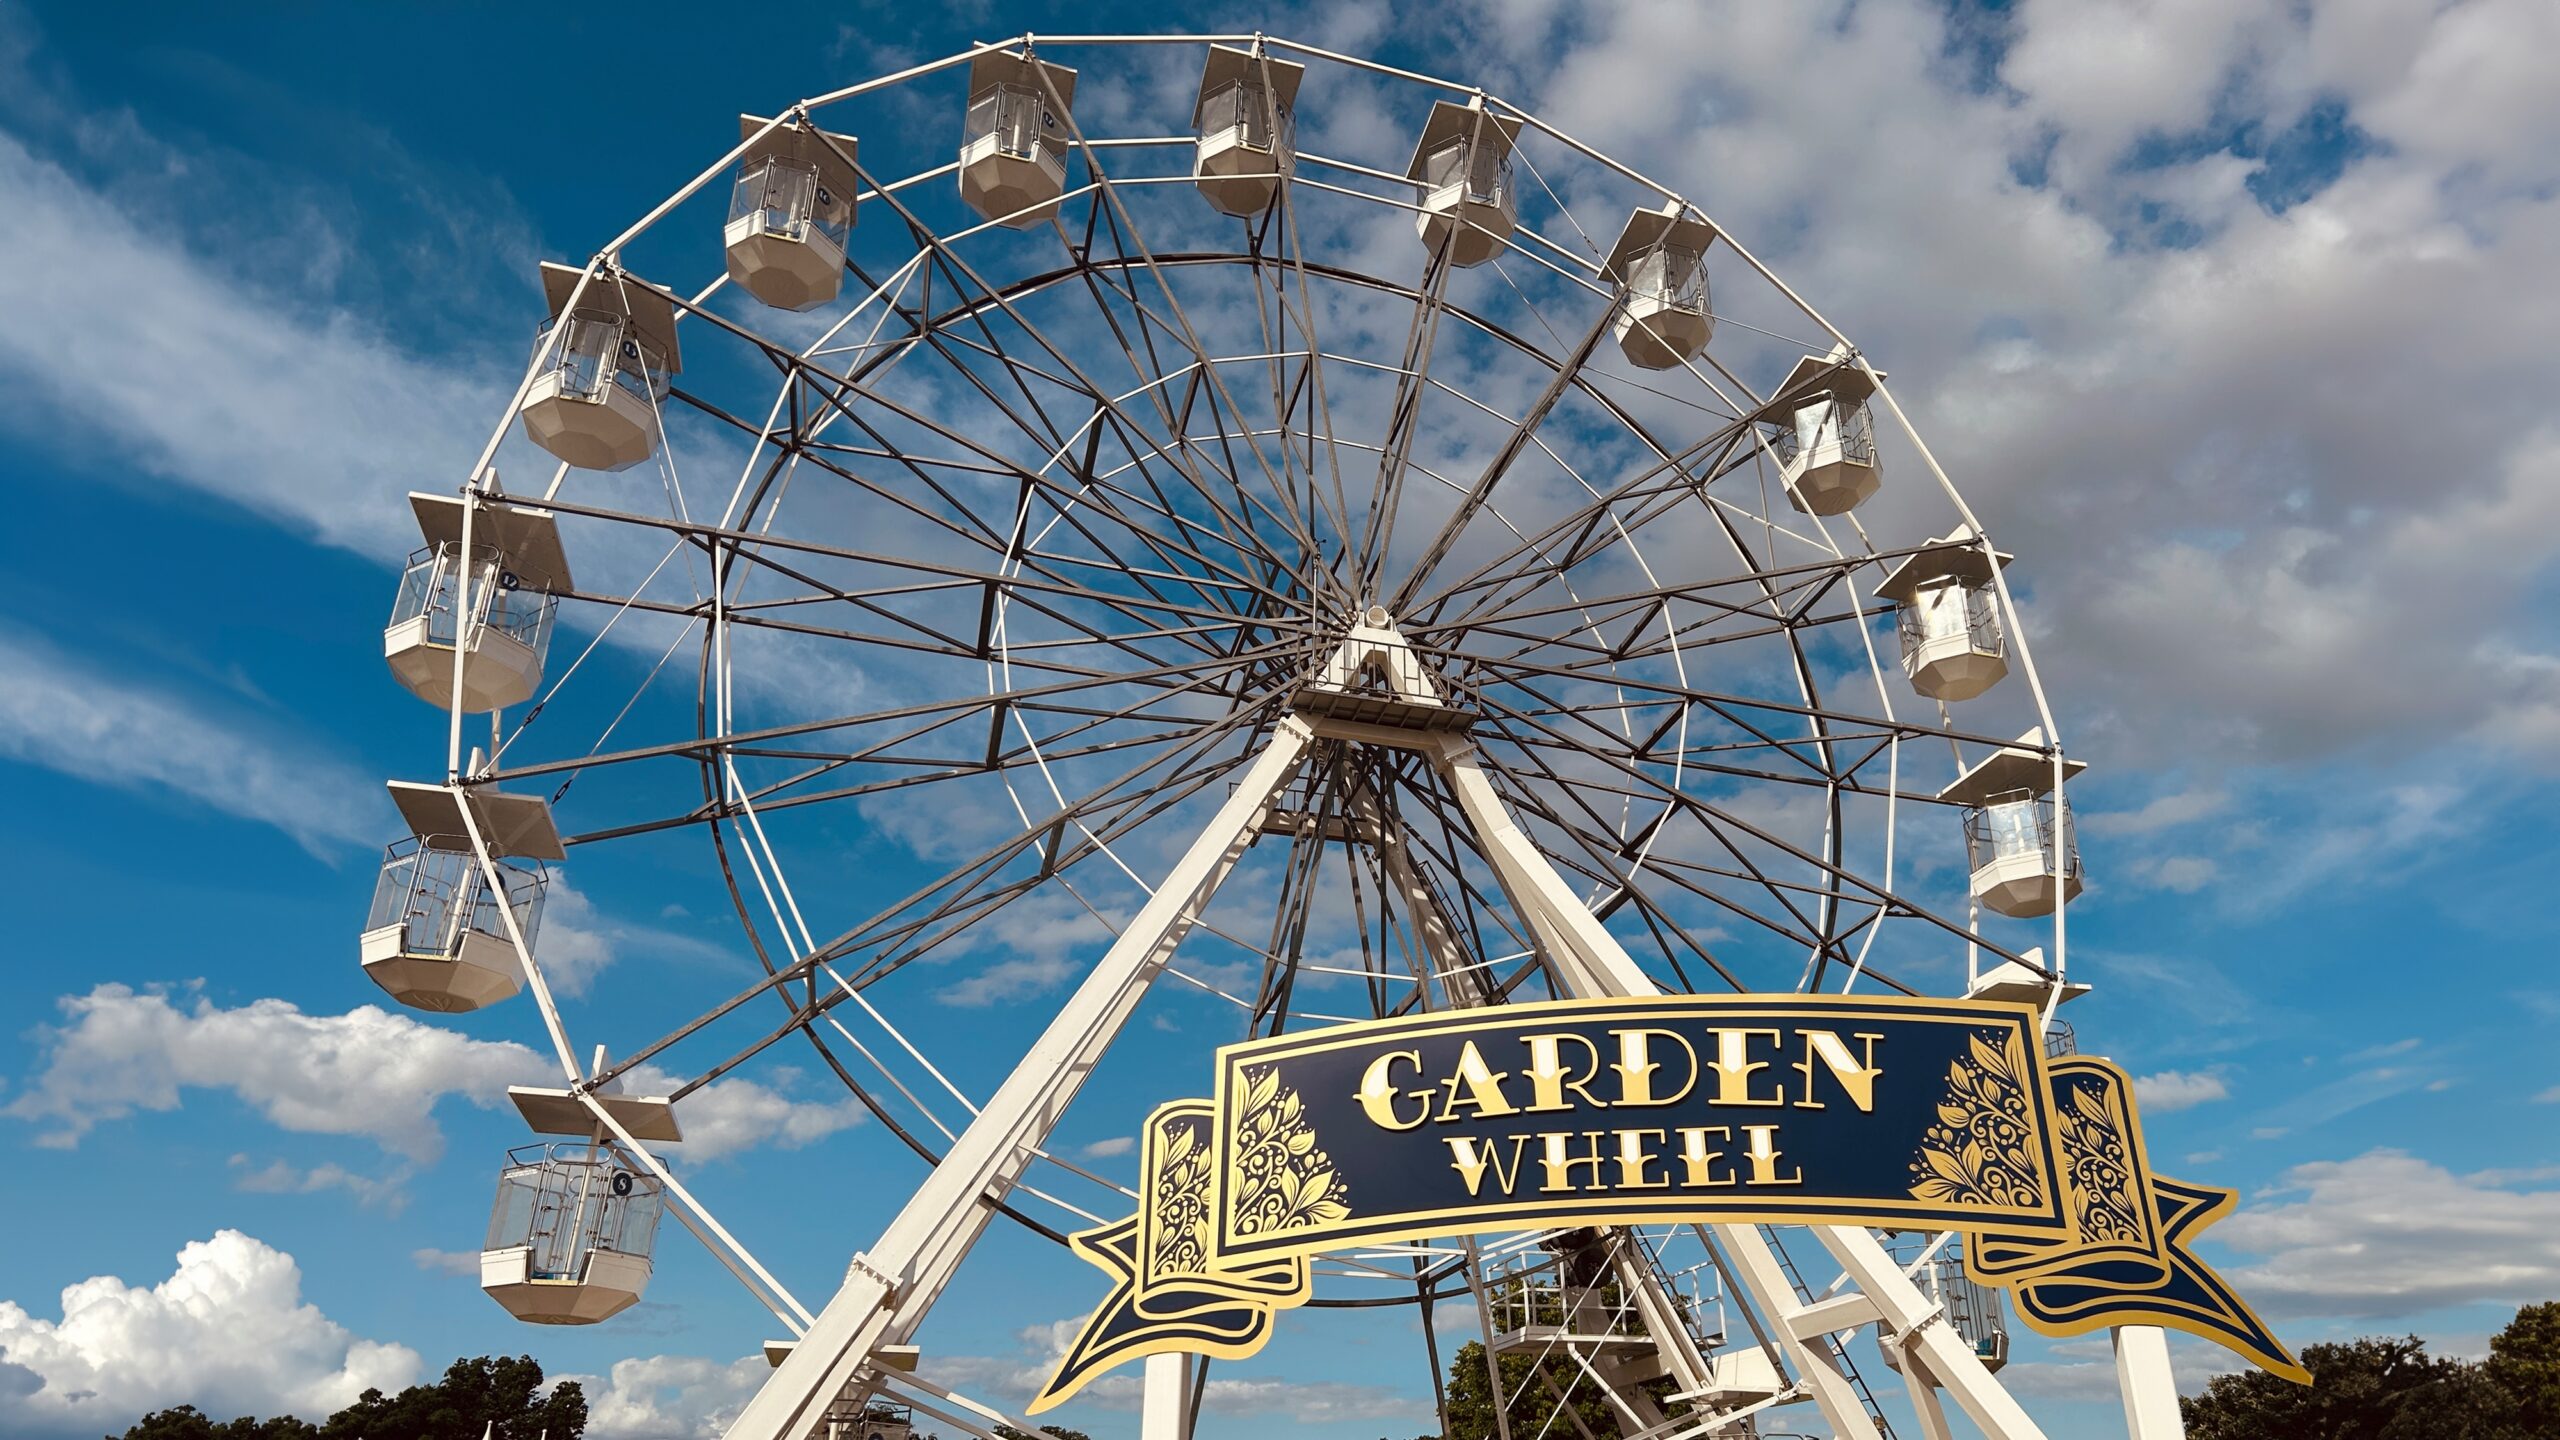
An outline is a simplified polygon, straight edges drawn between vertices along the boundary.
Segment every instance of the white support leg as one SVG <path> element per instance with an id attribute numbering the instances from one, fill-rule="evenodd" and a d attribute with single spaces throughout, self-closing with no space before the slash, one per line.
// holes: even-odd
<path id="1" fill-rule="evenodd" d="M 2164 1330 L 2149 1326 L 2127 1326 L 2112 1330 L 2116 1366 L 2130 1440 L 2184 1440 L 2183 1420 Z"/>
<path id="2" fill-rule="evenodd" d="M 1402 838 L 1386 820 L 1374 797 L 1363 787 L 1352 796 L 1348 808 L 1361 833 L 1376 846 L 1391 882 L 1399 888 L 1449 997 L 1458 1004 L 1481 1005 L 1491 1000 L 1491 978 L 1458 944 L 1455 932 L 1415 868 Z M 1610 1262 L 1618 1281 L 1632 1299 L 1678 1391 L 1702 1389 L 1709 1376 L 1708 1364 L 1670 1291 L 1649 1259 L 1637 1251 L 1633 1232 L 1624 1232 L 1624 1242 Z M 1630 1397 L 1650 1407 L 1650 1398 L 1637 1393 Z"/>
<path id="3" fill-rule="evenodd" d="M 1578 996 L 1657 994 L 1660 989 L 1580 900 L 1550 862 L 1518 829 L 1464 737 L 1445 737 L 1436 760 L 1513 903 L 1547 944 L 1569 990 Z M 1863 1227 L 1825 1226 L 1813 1231 L 1871 1302 L 1885 1331 L 1918 1352 L 1958 1403 L 1991 1440 L 2043 1440 L 2042 1431 L 2002 1387 L 1931 1302 Z M 1763 1308 L 1796 1309 L 1792 1285 L 1770 1292 L 1761 1280 L 1752 1281 Z M 1719 1236 L 1734 1244 L 1742 1227 L 1716 1227 Z M 1844 1420 L 1824 1406 L 1836 1429 Z"/>
<path id="4" fill-rule="evenodd" d="M 908 1340 L 992 1215 L 992 1203 L 1006 1194 L 1227 874 L 1255 837 L 1273 797 L 1296 776 L 1312 735 L 1306 724 L 1293 717 L 1283 719 L 1227 799 L 1164 880 L 871 1248 L 853 1259 L 843 1284 L 785 1360 L 727 1429 L 728 1440 L 802 1440 L 819 1408 L 858 1379 L 877 1346 Z"/>
<path id="5" fill-rule="evenodd" d="M 1145 1357 L 1141 1414 L 1141 1440 L 1189 1440 L 1191 1355 L 1184 1353 L 1165 1353 Z"/>
<path id="6" fill-rule="evenodd" d="M 1907 1392 L 1911 1397 L 1922 1434 L 1922 1440 L 1952 1440 L 1952 1434 L 1935 1380 L 1927 1371 L 1925 1361 L 1905 1347 L 1901 1352 L 1903 1360 L 1902 1371 Z"/>

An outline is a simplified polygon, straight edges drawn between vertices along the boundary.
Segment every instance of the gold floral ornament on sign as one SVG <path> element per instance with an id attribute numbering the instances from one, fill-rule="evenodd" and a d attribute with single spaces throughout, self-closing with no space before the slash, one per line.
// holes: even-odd
<path id="1" fill-rule="evenodd" d="M 2036 1134 L 2029 1094 L 2029 1062 L 2018 1031 L 2001 1036 L 1975 1036 L 1969 1041 L 1967 1058 L 1950 1062 L 1946 1093 L 1937 1106 L 1937 1123 L 1924 1132 L 1910 1192 L 1914 1198 L 1930 1202 L 2035 1207 L 2046 1199 L 2031 1146 Z"/>
<path id="2" fill-rule="evenodd" d="M 1345 1220 L 1352 1213 L 1345 1199 L 1346 1187 L 1325 1152 L 1318 1148 L 1299 1093 L 1282 1086 L 1273 1067 L 1247 1071 L 1247 1087 L 1235 1140 L 1236 1156 L 1229 1184 L 1237 1234 L 1262 1235 Z"/>

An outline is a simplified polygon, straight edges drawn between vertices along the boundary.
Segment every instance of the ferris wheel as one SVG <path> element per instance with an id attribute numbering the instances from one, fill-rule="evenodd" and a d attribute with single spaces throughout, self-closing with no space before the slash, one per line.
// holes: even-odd
<path id="1" fill-rule="evenodd" d="M 740 121 L 736 143 L 580 266 L 543 266 L 548 312 L 523 381 L 459 492 L 411 497 L 422 530 L 384 640 L 397 679 L 450 716 L 441 777 L 392 785 L 403 816 L 362 942 L 365 969 L 402 1004 L 451 1013 L 516 1001 L 547 1034 L 563 1083 L 512 1092 L 540 1142 L 510 1154 L 483 1259 L 483 1286 L 522 1320 L 590 1324 L 638 1302 L 669 1212 L 795 1336 L 732 1435 L 791 1440 L 871 1424 L 901 1406 L 968 1434 L 1024 1422 L 935 1380 L 926 1316 L 990 1233 L 1048 1246 L 1130 1197 L 1049 1141 L 1114 1039 L 1172 1058 L 1308 1026 L 1542 999 L 1717 991 L 1974 995 L 2040 1005 L 2049 1046 L 2068 1046 L 2065 907 L 2082 882 L 2062 787 L 2070 775 L 1996 549 L 1863 353 L 1691 199 L 1481 89 L 1266 36 L 1008 39 Z M 1564 1359 L 1631 1436 L 1753 1435 L 1809 1403 L 1840 1437 L 1894 1433 L 1860 1365 L 1905 1371 L 1919 1434 L 1944 1433 L 1939 1389 L 1995 1436 L 2040 1433 L 1991 1375 L 2007 1354 L 1997 1300 L 1968 1286 L 1947 1238 L 1733 1224 L 1455 1236 L 1319 1260 L 1308 1326 L 1344 1307 L 1415 1305 L 1433 1394 L 1448 1344 Z M 677 1175 L 687 1098 L 725 1077 L 812 1059 L 883 1123 L 837 1143 L 883 1173 L 903 1153 L 914 1194 L 823 1303 L 804 1301 Z M 540 911 L 553 866 L 604 876 L 644 855 L 716 883 L 761 969 L 749 984 L 705 973 L 660 1030 L 594 1034 L 545 977 Z M 1055 1009 L 979 1039 L 1014 1062 L 979 1094 L 913 1034 L 912 1016 L 1044 943 L 1070 936 Z M 1156 1355 L 1143 1380 L 1148 1440 L 1188 1435 L 1208 1361 Z M 1137 1032 L 1131 1017 L 1169 991 L 1227 1016 L 1222 1034 Z M 2166 1351 L 2127 1330 L 2125 1374 L 2159 1405 Z M 1436 1302 L 1468 1299 L 1470 1334 L 1434 1336 Z"/>

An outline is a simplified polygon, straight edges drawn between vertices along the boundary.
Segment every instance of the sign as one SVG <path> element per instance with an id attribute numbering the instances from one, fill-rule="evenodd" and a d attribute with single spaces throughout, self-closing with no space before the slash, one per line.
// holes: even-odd
<path id="1" fill-rule="evenodd" d="M 2044 1056 L 2037 1012 L 2026 1004 L 1849 996 L 1674 996 L 1508 1005 L 1351 1024 L 1225 1046 L 1218 1051 L 1213 1097 L 1159 1106 L 1143 1127 L 1139 1213 L 1070 1239 L 1115 1285 L 1029 1409 L 1045 1411 L 1118 1362 L 1168 1350 L 1242 1358 L 1265 1343 L 1277 1313 L 1310 1297 L 1312 1256 L 1337 1248 L 1492 1230 L 1673 1223 L 1808 1223 L 1965 1232 L 1965 1268 L 1979 1282 L 2009 1288 L 2028 1324 L 2055 1336 L 2126 1324 L 2167 1325 L 2214 1340 L 2283 1375 L 2308 1378 L 2242 1302 L 2184 1244 L 2233 1205 L 2234 1192 L 2154 1177 L 2146 1165 L 2130 1078 L 2105 1059 Z"/>

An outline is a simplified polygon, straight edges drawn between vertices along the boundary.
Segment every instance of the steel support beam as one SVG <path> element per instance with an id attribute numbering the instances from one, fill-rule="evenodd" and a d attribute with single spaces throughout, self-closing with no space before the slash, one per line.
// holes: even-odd
<path id="1" fill-rule="evenodd" d="M 993 1208 L 1019 1178 L 1096 1063 L 1260 828 L 1263 814 L 1304 762 L 1312 732 L 1293 716 L 1281 721 L 1231 794 L 1132 920 L 872 1247 L 854 1257 L 839 1290 L 782 1364 L 726 1430 L 727 1440 L 801 1440 L 827 1401 L 864 1377 L 879 1346 L 906 1343 L 984 1228 Z"/>

